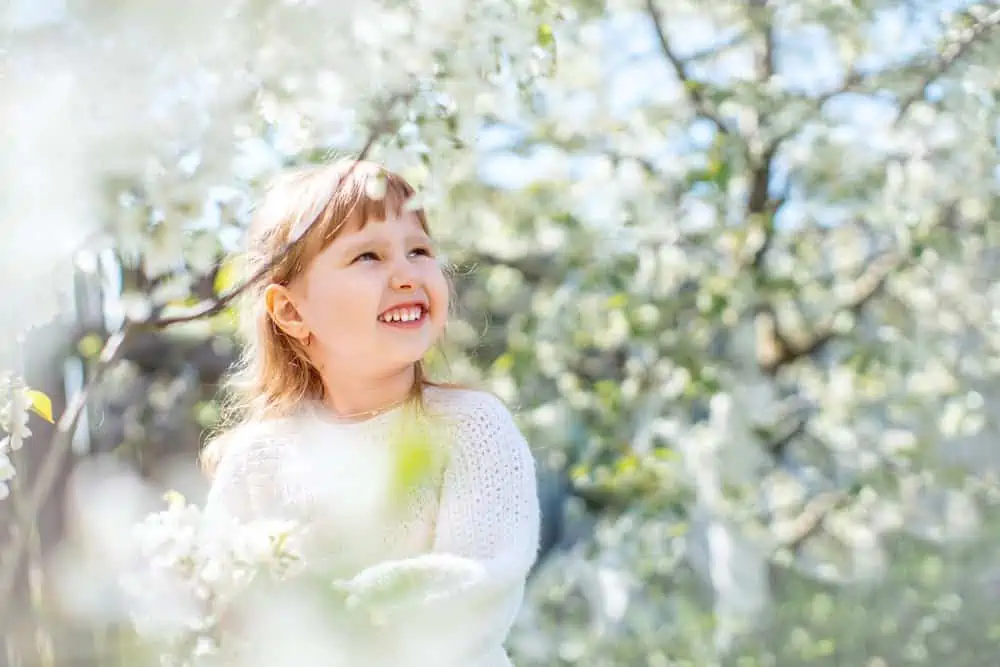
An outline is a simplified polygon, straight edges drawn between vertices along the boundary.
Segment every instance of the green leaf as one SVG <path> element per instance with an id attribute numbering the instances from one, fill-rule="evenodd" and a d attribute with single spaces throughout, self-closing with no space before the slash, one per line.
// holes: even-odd
<path id="1" fill-rule="evenodd" d="M 98 355 L 103 347 L 104 343 L 101 337 L 98 334 L 90 333 L 81 338 L 77 345 L 77 349 L 80 355 L 86 359 L 93 359 Z"/>
<path id="2" fill-rule="evenodd" d="M 408 494 L 414 490 L 433 483 L 446 464 L 448 447 L 445 432 L 436 421 L 414 408 L 405 410 L 395 428 L 391 441 L 394 449 L 393 492 L 398 501 L 404 502 Z"/>
<path id="3" fill-rule="evenodd" d="M 497 373 L 504 374 L 508 373 L 513 369 L 515 361 L 513 354 L 507 352 L 497 357 L 493 364 L 493 371 Z"/>
<path id="4" fill-rule="evenodd" d="M 537 31 L 537 41 L 540 46 L 547 47 L 554 43 L 554 32 L 550 24 L 544 23 L 539 25 Z"/>
<path id="5" fill-rule="evenodd" d="M 45 393 L 37 390 L 27 390 L 25 394 L 30 403 L 30 409 L 47 421 L 54 424 L 52 401 Z"/>
<path id="6" fill-rule="evenodd" d="M 607 301 L 607 307 L 611 309 L 620 309 L 625 307 L 628 303 L 628 294 L 622 293 L 618 293 L 609 297 Z"/>
<path id="7" fill-rule="evenodd" d="M 237 257 L 228 257 L 222 262 L 213 282 L 213 287 L 215 294 L 221 296 L 227 293 L 237 285 L 240 279 L 239 261 Z"/>
<path id="8" fill-rule="evenodd" d="M 182 493 L 175 490 L 169 490 L 162 496 L 170 509 L 176 509 L 182 507 L 186 504 L 186 500 Z"/>
<path id="9" fill-rule="evenodd" d="M 708 168 L 708 173 L 712 182 L 718 186 L 720 190 L 724 190 L 727 186 L 731 175 L 731 169 L 728 162 L 723 160 L 717 160 L 713 159 Z"/>

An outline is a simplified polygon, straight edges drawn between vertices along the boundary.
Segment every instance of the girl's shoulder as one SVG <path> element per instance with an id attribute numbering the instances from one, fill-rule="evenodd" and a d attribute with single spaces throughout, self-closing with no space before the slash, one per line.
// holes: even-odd
<path id="1" fill-rule="evenodd" d="M 259 462 L 276 457 L 293 442 L 297 439 L 297 432 L 300 428 L 297 419 L 285 418 L 253 420 L 231 427 L 213 438 L 206 449 L 213 448 L 218 462 L 224 457 L 245 463 L 250 462 Z"/>
<path id="2" fill-rule="evenodd" d="M 425 389 L 425 405 L 429 415 L 441 417 L 451 426 L 459 438 L 471 437 L 477 440 L 498 438 L 505 439 L 521 439 L 521 434 L 516 422 L 514 413 L 500 397 L 488 391 L 465 388 L 432 386 Z"/>
<path id="3" fill-rule="evenodd" d="M 424 400 L 429 412 L 460 418 L 476 417 L 507 419 L 512 418 L 512 411 L 500 397 L 488 391 L 478 389 L 455 386 L 444 386 L 432 385 L 425 388 L 424 393 Z"/>

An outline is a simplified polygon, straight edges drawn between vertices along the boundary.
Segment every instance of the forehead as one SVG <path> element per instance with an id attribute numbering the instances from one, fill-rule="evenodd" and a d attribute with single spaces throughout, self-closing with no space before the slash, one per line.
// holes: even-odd
<path id="1" fill-rule="evenodd" d="M 384 236 L 401 235 L 427 237 L 425 231 L 417 214 L 412 211 L 402 211 L 398 214 L 388 212 L 384 219 L 361 219 L 351 220 L 347 222 L 332 242 L 349 242 L 353 243 L 358 241 L 379 238 Z"/>

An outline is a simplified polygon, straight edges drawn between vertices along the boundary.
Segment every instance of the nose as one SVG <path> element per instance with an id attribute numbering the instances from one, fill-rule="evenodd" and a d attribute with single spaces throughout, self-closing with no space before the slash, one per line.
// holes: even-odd
<path id="1" fill-rule="evenodd" d="M 392 289 L 402 291 L 409 291 L 416 288 L 417 281 L 414 269 L 406 260 L 395 264 L 390 279 L 390 285 Z"/>

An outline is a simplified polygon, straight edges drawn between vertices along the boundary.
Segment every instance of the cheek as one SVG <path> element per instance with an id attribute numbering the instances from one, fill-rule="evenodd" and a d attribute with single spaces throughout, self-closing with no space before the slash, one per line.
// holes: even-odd
<path id="1" fill-rule="evenodd" d="M 373 311 L 378 308 L 372 304 L 378 304 L 377 293 L 374 300 L 369 289 L 362 281 L 354 280 L 349 276 L 342 274 L 337 276 L 327 275 L 317 275 L 310 285 L 310 289 L 305 298 L 304 315 L 315 332 L 322 338 L 333 339 L 351 332 L 362 326 L 371 327 L 374 316 Z"/>
<path id="2" fill-rule="evenodd" d="M 434 320 L 443 322 L 447 319 L 450 305 L 450 292 L 448 283 L 442 271 L 438 266 L 431 270 L 431 274 L 426 281 L 434 309 Z"/>

